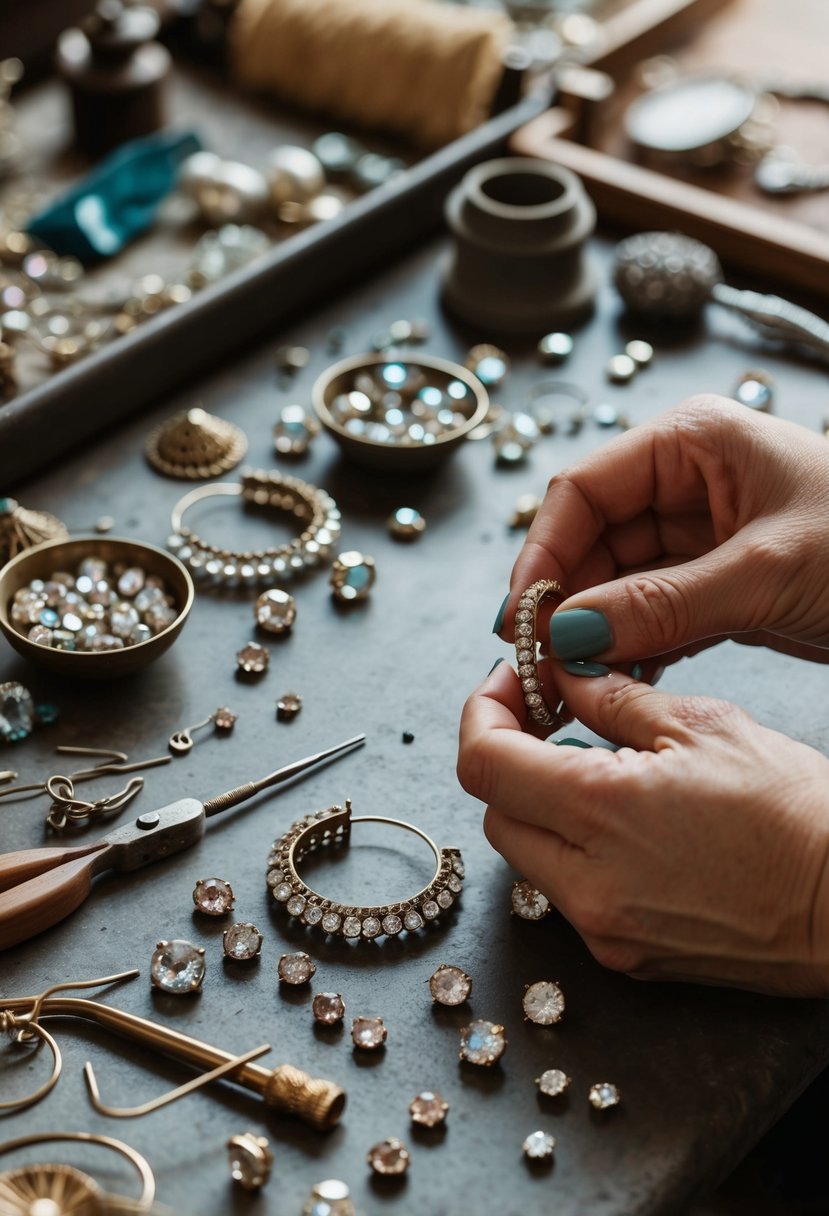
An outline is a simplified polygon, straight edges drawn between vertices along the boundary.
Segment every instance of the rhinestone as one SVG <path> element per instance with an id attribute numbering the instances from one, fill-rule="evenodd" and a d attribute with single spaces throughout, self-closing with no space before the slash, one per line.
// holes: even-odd
<path id="1" fill-rule="evenodd" d="M 525 691 L 530 692 L 538 691 L 539 683 L 537 679 L 533 677 L 530 677 L 522 679 L 522 686 Z"/>
<path id="2" fill-rule="evenodd" d="M 526 448 L 516 440 L 505 434 L 498 434 L 496 438 L 495 446 L 497 463 L 504 465 L 522 464 L 526 458 Z"/>
<path id="3" fill-rule="evenodd" d="M 342 918 L 338 913 L 328 912 L 323 915 L 321 924 L 324 931 L 328 933 L 334 933 L 338 931 L 341 925 Z"/>
<path id="4" fill-rule="evenodd" d="M 638 369 L 638 365 L 629 354 L 618 354 L 611 357 L 606 364 L 606 375 L 609 380 L 616 383 L 626 383 L 633 379 Z"/>
<path id="5" fill-rule="evenodd" d="M 282 721 L 287 721 L 293 719 L 300 711 L 302 707 L 302 699 L 300 695 L 295 693 L 289 692 L 280 697 L 276 704 L 277 718 Z"/>
<path id="6" fill-rule="evenodd" d="M 491 344 L 479 344 L 469 350 L 466 361 L 467 368 L 475 374 L 486 387 L 495 387 L 501 384 L 505 378 L 510 368 L 510 359 L 504 351 Z"/>
<path id="7" fill-rule="evenodd" d="M 611 404 L 598 404 L 593 411 L 593 419 L 596 424 L 601 427 L 606 428 L 614 427 L 620 423 L 620 416 L 616 407 Z"/>
<path id="8" fill-rule="evenodd" d="M 80 576 L 85 576 L 90 579 L 95 583 L 105 580 L 108 574 L 108 565 L 104 560 L 94 557 L 90 557 L 81 561 L 78 572 Z"/>
<path id="9" fill-rule="evenodd" d="M 345 1004 L 340 994 L 327 992 L 317 993 L 312 1002 L 312 1012 L 314 1020 L 324 1025 L 334 1025 L 343 1019 L 345 1011 Z"/>
<path id="10" fill-rule="evenodd" d="M 459 967 L 445 964 L 441 964 L 428 981 L 432 997 L 435 1002 L 445 1006 L 453 1006 L 460 1005 L 469 998 L 472 988 L 472 978 Z"/>
<path id="11" fill-rule="evenodd" d="M 123 602 L 116 605 L 112 610 L 110 616 L 110 629 L 115 636 L 125 639 L 129 637 L 133 629 L 140 621 L 138 612 L 132 604 Z"/>
<path id="12" fill-rule="evenodd" d="M 465 875 L 465 864 L 460 856 L 453 857 L 452 866 L 455 873 L 460 879 L 464 879 Z"/>
<path id="13" fill-rule="evenodd" d="M 314 1185 L 309 1198 L 302 1210 L 301 1216 L 356 1216 L 356 1209 L 350 1197 L 350 1192 L 346 1183 L 335 1179 L 327 1179 Z"/>
<path id="14" fill-rule="evenodd" d="M 59 614 L 52 608 L 46 608 L 42 609 L 39 613 L 38 618 L 38 622 L 43 626 L 52 629 L 58 627 L 61 623 Z"/>
<path id="15" fill-rule="evenodd" d="M 315 973 L 317 967 L 306 952 L 296 952 L 282 955 L 277 966 L 277 973 L 280 981 L 290 985 L 300 985 L 309 982 Z"/>
<path id="16" fill-rule="evenodd" d="M 423 924 L 423 920 L 420 914 L 415 909 L 409 909 L 404 916 L 404 926 L 407 931 L 412 932 L 419 930 Z"/>
<path id="17" fill-rule="evenodd" d="M 323 915 L 323 911 L 319 906 L 311 904 L 306 907 L 302 918 L 304 922 L 309 925 L 315 925 L 321 922 Z"/>
<path id="18" fill-rule="evenodd" d="M 259 626 L 266 631 L 279 635 L 286 633 L 292 628 L 296 618 L 296 604 L 293 596 L 278 588 L 274 588 L 263 592 L 254 603 L 254 616 Z"/>
<path id="19" fill-rule="evenodd" d="M 561 1096 L 571 1083 L 571 1078 L 560 1069 L 545 1070 L 535 1081 L 540 1093 L 550 1097 Z"/>
<path id="20" fill-rule="evenodd" d="M 449 1104 L 438 1092 L 424 1091 L 416 1095 L 409 1106 L 409 1111 L 412 1121 L 417 1124 L 428 1127 L 434 1127 L 444 1122 L 449 1109 Z"/>
<path id="21" fill-rule="evenodd" d="M 403 922 L 398 915 L 390 913 L 383 918 L 382 925 L 383 933 L 389 936 L 394 936 L 401 932 L 403 928 Z"/>
<path id="22" fill-rule="evenodd" d="M 346 551 L 338 556 L 333 564 L 330 579 L 334 597 L 343 602 L 352 602 L 367 598 L 376 579 L 376 571 L 374 559 L 357 551 Z"/>
<path id="23" fill-rule="evenodd" d="M 762 371 L 752 371 L 743 376 L 737 386 L 734 395 L 737 401 L 749 408 L 763 412 L 769 412 L 773 401 L 773 381 L 770 375 Z"/>
<path id="24" fill-rule="evenodd" d="M 117 585 L 118 594 L 125 599 L 133 599 L 143 588 L 145 581 L 145 571 L 139 567 L 130 567 L 119 577 Z"/>
<path id="25" fill-rule="evenodd" d="M 40 625 L 35 625 L 30 630 L 28 634 L 28 639 L 36 644 L 41 645 L 50 646 L 53 634 L 50 628 Z"/>
<path id="26" fill-rule="evenodd" d="M 150 970 L 151 980 L 154 985 L 171 994 L 187 994 L 200 990 L 205 973 L 204 950 L 185 940 L 177 939 L 159 942 L 151 958 Z"/>
<path id="27" fill-rule="evenodd" d="M 388 1032 L 381 1018 L 359 1017 L 353 1020 L 351 1035 L 355 1047 L 367 1050 L 376 1050 L 385 1044 Z"/>
<path id="28" fill-rule="evenodd" d="M 301 916 L 305 909 L 306 903 L 305 897 L 297 894 L 292 896 L 287 900 L 286 907 L 289 913 L 293 916 Z"/>
<path id="29" fill-rule="evenodd" d="M 246 1190 L 255 1190 L 261 1188 L 269 1179 L 274 1160 L 273 1154 L 270 1150 L 268 1140 L 251 1132 L 247 1132 L 242 1135 L 233 1135 L 227 1142 L 229 1165 L 233 1180 Z"/>
<path id="30" fill-rule="evenodd" d="M 454 902 L 454 895 L 448 890 L 441 890 L 437 896 L 437 902 L 440 907 L 445 910 L 451 907 Z"/>
<path id="31" fill-rule="evenodd" d="M 458 895 L 462 890 L 462 881 L 456 874 L 452 873 L 447 879 L 447 883 L 449 890 Z"/>
<path id="32" fill-rule="evenodd" d="M 503 1026 L 484 1020 L 476 1020 L 461 1029 L 460 1059 L 475 1065 L 490 1066 L 498 1061 L 506 1049 L 507 1043 Z"/>
<path id="33" fill-rule="evenodd" d="M 315 419 L 308 414 L 301 405 L 292 404 L 282 408 L 274 428 L 274 448 L 279 455 L 296 456 L 304 455 L 308 450 L 310 442 L 319 431 L 319 426 Z"/>
<path id="34" fill-rule="evenodd" d="M 250 642 L 237 652 L 236 659 L 238 669 L 247 674 L 262 674 L 268 669 L 270 655 L 266 647 L 256 642 Z"/>
<path id="35" fill-rule="evenodd" d="M 410 1158 L 409 1153 L 401 1141 L 394 1137 L 390 1137 L 373 1146 L 367 1154 L 367 1163 L 375 1173 L 385 1176 L 399 1176 L 406 1172 L 409 1166 Z"/>
<path id="36" fill-rule="evenodd" d="M 395 510 L 386 522 L 390 534 L 397 539 L 403 539 L 410 540 L 415 539 L 424 532 L 426 525 L 425 520 L 421 514 L 413 508 L 407 507 L 400 507 Z"/>
<path id="37" fill-rule="evenodd" d="M 543 703 L 543 699 L 539 693 L 530 693 L 525 696 L 526 704 L 531 708 L 539 708 Z"/>
<path id="38" fill-rule="evenodd" d="M 552 1135 L 539 1130 L 530 1134 L 523 1142 L 523 1152 L 528 1159 L 538 1161 L 551 1159 L 555 1150 L 556 1140 Z"/>
<path id="39" fill-rule="evenodd" d="M 254 924 L 247 922 L 240 922 L 230 926 L 223 932 L 223 951 L 225 956 L 235 961 L 248 961 L 259 955 L 264 937 Z"/>
<path id="40" fill-rule="evenodd" d="M 342 928 L 343 935 L 350 938 L 356 938 L 360 936 L 362 928 L 360 917 L 353 916 L 346 916 L 343 921 Z"/>
<path id="41" fill-rule="evenodd" d="M 560 364 L 568 358 L 574 349 L 574 340 L 569 334 L 561 332 L 555 332 L 546 335 L 539 341 L 537 349 L 543 361 L 549 364 Z"/>
<path id="42" fill-rule="evenodd" d="M 285 881 L 280 881 L 273 889 L 273 895 L 274 899 L 280 902 L 285 902 L 291 899 L 292 891 L 291 884 Z"/>
<path id="43" fill-rule="evenodd" d="M 599 1110 L 609 1109 L 616 1106 L 620 1103 L 621 1097 L 619 1090 L 614 1084 L 606 1082 L 593 1084 L 589 1091 L 588 1100 L 593 1108 Z"/>
<path id="44" fill-rule="evenodd" d="M 531 622 L 533 619 L 533 612 L 528 609 L 518 610 L 515 616 L 516 623 L 520 623 Z"/>
<path id="45" fill-rule="evenodd" d="M 652 361 L 654 357 L 654 349 L 652 345 L 645 340 L 635 339 L 628 342 L 625 347 L 625 354 L 631 358 L 639 368 L 647 367 Z"/>
<path id="46" fill-rule="evenodd" d="M 529 986 L 525 991 L 523 999 L 523 1007 L 526 1019 L 540 1025 L 550 1025 L 561 1021 L 565 1008 L 565 1000 L 563 992 L 558 983 L 551 981 L 539 981 Z"/>
<path id="47" fill-rule="evenodd" d="M 533 627 L 531 623 L 527 622 L 522 622 L 516 626 L 516 634 L 521 637 L 531 637 L 533 633 Z"/>
<path id="48" fill-rule="evenodd" d="M 511 905 L 513 913 L 523 919 L 530 920 L 539 920 L 549 914 L 552 909 L 549 900 L 526 880 L 518 880 L 513 884 L 511 892 Z"/>
<path id="49" fill-rule="evenodd" d="M 214 724 L 217 730 L 224 732 L 231 732 L 238 717 L 228 707 L 218 707 L 212 716 Z"/>
<path id="50" fill-rule="evenodd" d="M 0 684 L 0 736 L 7 743 L 19 742 L 27 738 L 31 733 L 34 723 L 34 702 L 28 690 L 21 683 L 9 681 Z"/>
<path id="51" fill-rule="evenodd" d="M 379 935 L 382 929 L 382 925 L 380 919 L 374 916 L 368 916 L 362 922 L 362 936 L 370 939 Z"/>
<path id="52" fill-rule="evenodd" d="M 422 907 L 422 914 L 425 919 L 430 920 L 434 919 L 440 914 L 440 909 L 437 903 L 433 900 L 428 900 Z"/>
<path id="53" fill-rule="evenodd" d="M 222 879 L 216 878 L 198 879 L 192 894 L 194 904 L 197 910 L 207 915 L 214 916 L 221 916 L 232 910 L 234 903 L 234 894 L 230 883 Z"/>

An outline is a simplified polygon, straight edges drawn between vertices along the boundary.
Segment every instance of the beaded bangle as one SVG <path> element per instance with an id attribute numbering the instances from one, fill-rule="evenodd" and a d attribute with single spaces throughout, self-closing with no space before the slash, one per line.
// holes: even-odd
<path id="1" fill-rule="evenodd" d="M 206 585 L 251 586 L 257 583 L 268 585 L 316 566 L 339 536 L 341 529 L 341 516 L 335 502 L 325 491 L 299 479 L 278 473 L 259 470 L 243 470 L 240 483 L 212 483 L 193 489 L 178 501 L 171 514 L 172 533 L 166 545 L 189 569 L 194 579 Z M 302 532 L 289 542 L 270 548 L 245 551 L 232 550 L 209 544 L 183 523 L 184 513 L 199 501 L 214 496 L 241 496 L 245 502 L 281 511 L 304 524 Z"/>
<path id="2" fill-rule="evenodd" d="M 515 617 L 515 640 L 518 670 L 526 707 L 530 716 L 536 723 L 558 729 L 564 724 L 560 714 L 551 710 L 543 696 L 541 680 L 538 671 L 535 640 L 538 608 L 549 595 L 554 595 L 563 600 L 564 594 L 559 583 L 554 580 L 539 580 L 526 589 L 521 595 Z"/>

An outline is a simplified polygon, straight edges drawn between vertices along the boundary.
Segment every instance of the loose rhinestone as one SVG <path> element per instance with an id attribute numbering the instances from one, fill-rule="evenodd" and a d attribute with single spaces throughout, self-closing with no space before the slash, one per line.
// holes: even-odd
<path id="1" fill-rule="evenodd" d="M 513 913 L 523 919 L 530 920 L 540 920 L 551 912 L 552 908 L 549 900 L 526 880 L 518 880 L 513 884 L 511 892 L 511 905 Z"/>
<path id="2" fill-rule="evenodd" d="M 110 615 L 110 624 L 111 632 L 116 636 L 123 639 L 128 639 L 134 627 L 140 622 L 139 613 L 131 603 L 123 602 L 114 607 Z"/>
<path id="3" fill-rule="evenodd" d="M 406 912 L 404 916 L 404 926 L 407 931 L 412 932 L 419 930 L 423 924 L 423 920 L 419 913 L 415 910 L 411 909 Z"/>
<path id="4" fill-rule="evenodd" d="M 171 994 L 187 994 L 198 991 L 201 987 L 205 973 L 204 950 L 185 940 L 177 939 L 159 942 L 151 958 L 150 970 L 151 980 L 154 985 Z"/>
<path id="5" fill-rule="evenodd" d="M 545 1070 L 535 1081 L 540 1093 L 552 1098 L 564 1093 L 571 1083 L 571 1078 L 560 1069 Z"/>
<path id="6" fill-rule="evenodd" d="M 448 910 L 454 902 L 454 897 L 451 891 L 447 890 L 443 890 L 438 893 L 436 901 L 441 909 Z"/>
<path id="7" fill-rule="evenodd" d="M 259 955 L 264 937 L 254 924 L 247 922 L 240 922 L 230 926 L 223 932 L 223 950 L 226 957 L 235 961 L 248 961 Z"/>
<path id="8" fill-rule="evenodd" d="M 616 383 L 626 383 L 633 379 L 638 369 L 636 361 L 627 353 L 612 355 L 606 365 L 606 375 L 609 380 Z"/>
<path id="9" fill-rule="evenodd" d="M 356 1208 L 350 1197 L 350 1190 L 346 1183 L 336 1179 L 328 1179 L 315 1184 L 312 1188 L 310 1196 L 302 1210 L 301 1216 L 356 1216 Z"/>
<path id="10" fill-rule="evenodd" d="M 280 981 L 290 985 L 300 985 L 309 982 L 315 973 L 317 967 L 306 952 L 296 952 L 282 955 L 277 966 L 277 973 Z"/>
<path id="11" fill-rule="evenodd" d="M 305 909 L 306 903 L 305 897 L 301 895 L 293 895 L 287 900 L 286 907 L 289 913 L 293 916 L 301 916 Z"/>
<path id="12" fill-rule="evenodd" d="M 250 642 L 237 652 L 236 659 L 238 669 L 247 674 L 260 674 L 268 670 L 270 654 L 266 647 L 256 642 Z"/>
<path id="13" fill-rule="evenodd" d="M 355 916 L 346 916 L 343 921 L 342 930 L 344 936 L 351 938 L 356 938 L 360 936 L 362 928 L 360 918 Z"/>
<path id="14" fill-rule="evenodd" d="M 268 1140 L 251 1132 L 247 1132 L 241 1135 L 233 1135 L 227 1142 L 229 1165 L 233 1181 L 248 1191 L 261 1188 L 269 1179 L 274 1160 L 273 1154 L 270 1150 Z"/>
<path id="15" fill-rule="evenodd" d="M 562 332 L 553 332 L 542 337 L 538 344 L 538 352 L 544 362 L 551 364 L 559 364 L 565 361 L 573 351 L 574 345 L 573 339 L 569 334 Z"/>
<path id="16" fill-rule="evenodd" d="M 296 618 L 296 604 L 294 598 L 286 592 L 280 589 L 271 589 L 264 592 L 259 596 L 254 605 L 254 616 L 259 626 L 266 631 L 279 635 L 288 632 L 292 627 Z"/>
<path id="17" fill-rule="evenodd" d="M 555 1150 L 556 1140 L 552 1135 L 539 1130 L 530 1134 L 523 1142 L 523 1152 L 528 1159 L 538 1161 L 551 1159 Z"/>
<path id="18" fill-rule="evenodd" d="M 380 919 L 374 916 L 368 916 L 362 922 L 362 936 L 369 939 L 377 937 L 380 933 L 382 929 L 382 925 Z"/>
<path id="19" fill-rule="evenodd" d="M 460 1059 L 475 1065 L 490 1066 L 498 1061 L 506 1049 L 507 1044 L 504 1029 L 501 1025 L 484 1020 L 476 1020 L 461 1029 Z"/>
<path id="20" fill-rule="evenodd" d="M 367 598 L 376 579 L 375 559 L 354 550 L 341 553 L 333 564 L 329 582 L 333 589 L 334 597 L 343 602 L 350 603 Z"/>
<path id="21" fill-rule="evenodd" d="M 318 905 L 310 904 L 306 908 L 303 914 L 303 921 L 309 925 L 315 925 L 320 923 L 323 917 L 323 911 Z"/>
<path id="22" fill-rule="evenodd" d="M 224 732 L 231 732 L 238 717 L 228 707 L 220 707 L 213 713 L 213 721 L 217 730 Z"/>
<path id="23" fill-rule="evenodd" d="M 466 361 L 467 368 L 475 374 L 486 387 L 496 387 L 502 383 L 510 368 L 510 360 L 507 354 L 496 346 L 489 344 L 479 344 L 469 350 Z"/>
<path id="24" fill-rule="evenodd" d="M 422 907 L 422 914 L 425 919 L 430 920 L 434 919 L 440 914 L 440 906 L 433 900 L 428 900 Z"/>
<path id="25" fill-rule="evenodd" d="M 429 986 L 432 997 L 435 1002 L 445 1006 L 455 1006 L 461 1004 L 469 998 L 472 988 L 472 978 L 459 967 L 445 964 L 441 964 L 429 979 Z"/>
<path id="26" fill-rule="evenodd" d="M 342 996 L 337 993 L 323 992 L 317 994 L 312 1000 L 312 1013 L 315 1021 L 328 1026 L 334 1025 L 343 1019 L 345 1011 L 345 1006 Z"/>
<path id="27" fill-rule="evenodd" d="M 194 905 L 202 913 L 212 916 L 221 916 L 232 910 L 234 903 L 234 893 L 231 886 L 227 881 L 217 878 L 198 879 L 192 894 Z"/>
<path id="28" fill-rule="evenodd" d="M 337 913 L 329 912 L 324 914 L 321 923 L 323 930 L 328 933 L 334 933 L 339 930 L 342 922 L 342 917 Z"/>
<path id="29" fill-rule="evenodd" d="M 0 737 L 7 743 L 19 742 L 27 738 L 33 729 L 35 712 L 33 699 L 27 689 L 20 683 L 13 681 L 0 683 Z"/>
<path id="30" fill-rule="evenodd" d="M 417 1124 L 428 1127 L 434 1127 L 444 1122 L 449 1109 L 449 1104 L 438 1092 L 430 1091 L 424 1091 L 416 1095 L 409 1106 L 409 1111 L 412 1121 Z"/>
<path id="31" fill-rule="evenodd" d="M 300 695 L 295 693 L 289 692 L 280 697 L 276 704 L 277 716 L 279 720 L 287 721 L 293 719 L 300 711 L 302 707 L 302 699 Z"/>
<path id="32" fill-rule="evenodd" d="M 420 512 L 410 507 L 400 507 L 395 510 L 386 522 L 390 534 L 397 539 L 414 540 L 425 531 L 426 523 Z"/>
<path id="33" fill-rule="evenodd" d="M 382 932 L 388 936 L 393 936 L 399 934 L 403 928 L 403 922 L 399 915 L 389 913 L 383 918 L 382 925 Z"/>
<path id="34" fill-rule="evenodd" d="M 359 1017 L 353 1020 L 352 1031 L 352 1040 L 355 1047 L 367 1050 L 377 1050 L 386 1042 L 388 1032 L 381 1018 Z"/>
<path id="35" fill-rule="evenodd" d="M 603 1082 L 592 1085 L 589 1092 L 588 1099 L 592 1107 L 598 1110 L 609 1109 L 616 1106 L 620 1103 L 621 1097 L 619 1090 L 613 1083 Z"/>
<path id="36" fill-rule="evenodd" d="M 275 900 L 282 902 L 291 900 L 292 890 L 290 883 L 281 880 L 273 889 L 273 896 Z"/>
<path id="37" fill-rule="evenodd" d="M 538 1025 L 549 1025 L 557 1023 L 562 1019 L 565 1008 L 565 1000 L 563 992 L 558 983 L 551 981 L 539 981 L 529 986 L 525 991 L 523 999 L 523 1007 L 526 1018 Z"/>
<path id="38" fill-rule="evenodd" d="M 143 589 L 146 576 L 144 570 L 139 567 L 130 567 L 122 573 L 118 580 L 117 585 L 118 594 L 125 599 L 132 599 Z"/>
<path id="39" fill-rule="evenodd" d="M 406 1172 L 409 1166 L 410 1158 L 409 1153 L 401 1141 L 394 1137 L 390 1137 L 373 1146 L 367 1154 L 367 1163 L 375 1173 L 385 1176 L 399 1176 Z"/>

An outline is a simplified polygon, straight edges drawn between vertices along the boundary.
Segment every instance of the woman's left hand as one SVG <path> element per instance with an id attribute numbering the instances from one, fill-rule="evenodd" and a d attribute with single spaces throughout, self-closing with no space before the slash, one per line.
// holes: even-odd
<path id="1" fill-rule="evenodd" d="M 569 709 L 593 731 L 619 745 L 621 750 L 554 745 L 528 732 L 521 687 L 516 673 L 504 662 L 468 700 L 462 717 L 458 773 L 465 790 L 488 804 L 484 826 L 489 840 L 511 865 L 540 889 L 576 928 L 599 963 L 641 978 L 687 980 L 803 996 L 829 996 L 829 761 L 815 750 L 761 726 L 731 703 L 704 698 L 672 696 L 616 672 L 597 678 L 572 677 L 556 665 L 556 684 Z"/>

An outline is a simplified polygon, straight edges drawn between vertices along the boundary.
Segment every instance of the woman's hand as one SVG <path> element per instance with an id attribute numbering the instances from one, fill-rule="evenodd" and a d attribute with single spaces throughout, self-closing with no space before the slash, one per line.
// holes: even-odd
<path id="1" fill-rule="evenodd" d="M 761 726 L 735 706 L 715 700 L 670 696 L 616 672 L 588 680 L 557 670 L 557 690 L 577 717 L 595 732 L 621 745 L 619 752 L 554 745 L 526 732 L 522 691 L 514 670 L 502 663 L 467 701 L 462 720 L 458 774 L 466 790 L 489 805 L 484 826 L 490 842 L 565 915 L 601 964 L 641 977 L 726 984 L 791 995 L 829 995 L 829 761 L 813 750 Z"/>
<path id="2" fill-rule="evenodd" d="M 570 596 L 550 619 L 551 652 L 566 661 L 594 658 L 613 663 L 649 660 L 650 670 L 727 636 L 811 659 L 829 661 L 829 445 L 825 437 L 716 397 L 695 398 L 653 422 L 631 430 L 553 479 L 513 570 L 509 600 L 495 625 L 508 636 L 519 592 L 539 578 L 556 578 Z"/>

